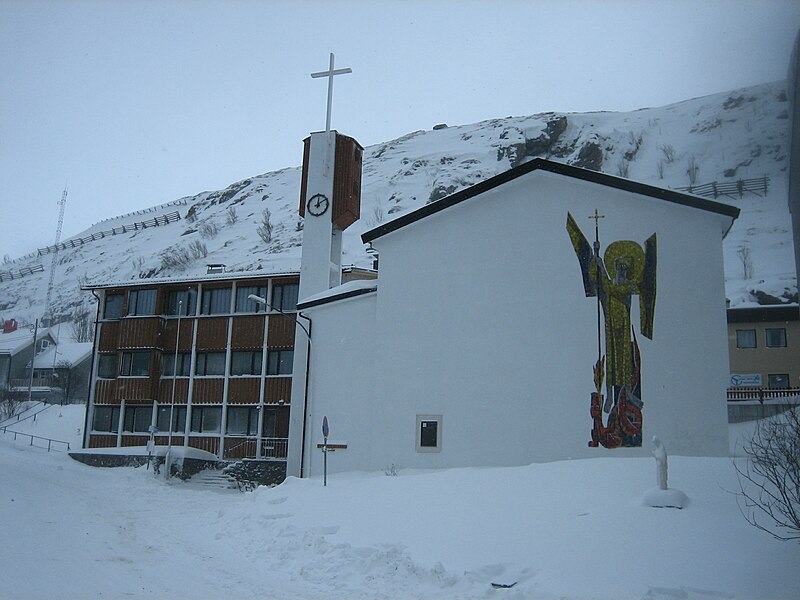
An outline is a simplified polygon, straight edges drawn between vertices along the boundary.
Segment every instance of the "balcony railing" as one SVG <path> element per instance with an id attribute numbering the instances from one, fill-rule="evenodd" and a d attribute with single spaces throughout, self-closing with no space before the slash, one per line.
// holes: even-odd
<path id="1" fill-rule="evenodd" d="M 285 460 L 287 456 L 288 444 L 288 438 L 263 438 L 261 445 L 261 457 L 265 458 L 281 460 Z"/>
<path id="2" fill-rule="evenodd" d="M 51 376 L 33 378 L 32 383 L 32 388 L 46 388 L 59 387 L 59 383 L 58 379 Z M 15 379 L 10 379 L 9 384 L 11 388 L 16 390 L 25 389 L 26 391 L 31 382 L 30 378 L 13 378 Z"/>
<path id="3" fill-rule="evenodd" d="M 800 388 L 771 389 L 755 388 L 728 388 L 727 393 L 727 401 L 747 401 L 754 400 L 763 401 L 794 398 L 793 399 L 800 401 Z"/>

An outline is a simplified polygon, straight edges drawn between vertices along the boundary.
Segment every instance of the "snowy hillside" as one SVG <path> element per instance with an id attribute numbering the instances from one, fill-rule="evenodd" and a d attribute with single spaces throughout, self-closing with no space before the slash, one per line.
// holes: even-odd
<path id="1" fill-rule="evenodd" d="M 769 177 L 768 193 L 716 198 L 742 208 L 742 213 L 725 242 L 727 294 L 733 306 L 773 302 L 797 302 L 797 290 L 787 198 L 788 102 L 783 81 L 627 113 L 544 114 L 488 120 L 481 123 L 414 132 L 395 140 L 368 147 L 364 151 L 362 218 L 345 232 L 343 264 L 371 265 L 359 235 L 372 227 L 536 157 L 540 156 L 664 187 L 683 188 L 692 185 Z M 107 219 L 70 239 L 59 253 L 55 278 L 54 313 L 68 316 L 81 303 L 80 284 L 204 274 L 207 263 L 224 263 L 229 271 L 262 270 L 266 273 L 298 271 L 303 226 L 298 217 L 300 167 L 258 175 L 214 192 L 204 192 L 143 212 Z M 14 318 L 23 323 L 43 313 L 52 254 L 33 254 L 6 263 L 0 270 L 13 274 L 35 272 L 0 283 L 0 318 Z M 264 222 L 265 209 L 270 212 L 271 238 L 265 243 L 256 231 Z M 165 223 L 165 217 L 177 213 L 181 219 Z M 297 140 L 298 163 L 302 152 L 301 140 Z"/>
<path id="2" fill-rule="evenodd" d="M 648 458 L 576 460 L 509 468 L 455 469 L 429 473 L 402 470 L 395 476 L 361 473 L 330 476 L 327 488 L 320 479 L 290 479 L 279 486 L 245 494 L 158 478 L 144 468 L 98 469 L 73 461 L 63 452 L 49 452 L 9 433 L 0 435 L 0 501 L 4 509 L 4 542 L 0 547 L 0 562 L 4 567 L 2 598 L 169 598 L 394 599 L 403 598 L 541 600 L 639 599 L 644 600 L 774 600 L 796 598 L 800 583 L 800 544 L 778 541 L 748 525 L 737 509 L 738 484 L 731 459 L 669 457 L 669 485 L 686 493 L 690 501 L 684 510 L 648 508 L 640 499 L 656 482 L 654 461 Z M 83 426 L 83 406 L 54 407 L 9 428 L 76 444 Z M 752 428 L 752 424 L 731 425 L 733 443 Z M 515 586 L 505 589 L 493 589 L 492 582 Z"/>

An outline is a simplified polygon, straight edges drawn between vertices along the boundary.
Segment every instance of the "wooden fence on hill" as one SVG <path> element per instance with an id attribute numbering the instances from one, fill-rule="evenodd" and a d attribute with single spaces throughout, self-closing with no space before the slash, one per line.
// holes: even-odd
<path id="1" fill-rule="evenodd" d="M 165 225 L 177 221 L 181 219 L 179 210 L 174 212 L 159 216 L 152 219 L 118 227 L 108 230 L 97 232 L 82 238 L 73 238 L 59 244 L 38 249 L 36 253 L 40 256 L 68 248 L 74 248 L 99 239 L 119 234 L 123 234 L 154 227 Z"/>
<path id="2" fill-rule="evenodd" d="M 44 271 L 44 268 L 42 264 L 38 264 L 30 267 L 26 267 L 15 270 L 8 270 L 4 271 L 0 270 L 0 282 L 18 279 L 35 273 Z"/>
<path id="3" fill-rule="evenodd" d="M 767 194 L 769 183 L 769 177 L 765 175 L 763 177 L 746 179 L 740 179 L 736 181 L 724 182 L 714 182 L 691 186 L 674 188 L 678 191 L 683 191 L 700 196 L 717 198 L 721 196 L 725 196 L 734 199 L 743 197 L 745 193 L 751 193 L 763 197 Z"/>

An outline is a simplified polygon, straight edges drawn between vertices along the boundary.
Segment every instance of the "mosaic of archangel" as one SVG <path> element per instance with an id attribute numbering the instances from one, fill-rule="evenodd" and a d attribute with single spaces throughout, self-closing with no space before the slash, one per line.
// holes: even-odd
<path id="1" fill-rule="evenodd" d="M 595 212 L 595 242 L 591 245 L 580 229 L 572 215 L 568 212 L 566 227 L 580 265 L 586 297 L 596 297 L 597 311 L 597 345 L 598 357 L 593 369 L 595 389 L 591 394 L 590 409 L 592 424 L 590 447 L 601 446 L 607 448 L 642 446 L 643 404 L 641 397 L 641 366 L 639 346 L 631 319 L 631 297 L 639 295 L 639 328 L 642 335 L 652 340 L 656 292 L 656 233 L 652 234 L 642 245 L 634 241 L 621 240 L 610 243 L 601 258 L 599 235 L 599 220 L 604 217 Z"/>

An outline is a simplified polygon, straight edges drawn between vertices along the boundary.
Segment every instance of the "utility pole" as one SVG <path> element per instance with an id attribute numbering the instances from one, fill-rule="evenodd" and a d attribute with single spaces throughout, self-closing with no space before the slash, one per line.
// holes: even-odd
<path id="1" fill-rule="evenodd" d="M 48 319 L 47 326 L 52 326 L 51 302 L 52 291 L 59 247 L 62 230 L 63 221 L 68 191 L 66 184 L 59 204 L 59 215 L 54 245 L 54 250 L 51 265 L 45 305 L 44 317 Z"/>

